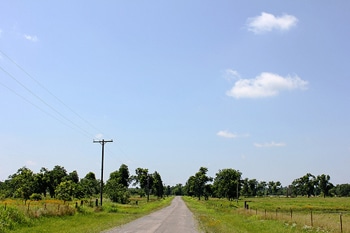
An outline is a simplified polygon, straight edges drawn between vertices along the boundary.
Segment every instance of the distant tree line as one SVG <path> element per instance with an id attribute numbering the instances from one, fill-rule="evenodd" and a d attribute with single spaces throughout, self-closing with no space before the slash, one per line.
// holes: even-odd
<path id="1" fill-rule="evenodd" d="M 168 186 L 166 193 L 170 193 L 176 195 L 185 195 L 194 196 L 201 200 L 202 196 L 206 199 L 210 197 L 226 198 L 231 200 L 242 197 L 285 196 L 290 197 L 305 196 L 309 197 L 314 196 L 327 196 L 350 197 L 350 184 L 342 184 L 334 186 L 330 181 L 330 176 L 324 174 L 316 176 L 309 173 L 301 177 L 294 180 L 290 185 L 283 187 L 280 181 L 259 181 L 255 179 L 243 178 L 241 173 L 237 170 L 233 169 L 224 169 L 220 170 L 216 173 L 216 177 L 212 178 L 207 175 L 208 169 L 204 167 L 200 167 L 199 171 L 192 176 L 189 177 L 185 185 L 179 184 L 172 187 Z"/>
<path id="2" fill-rule="evenodd" d="M 3 182 L 0 181 L 0 198 L 21 198 L 25 200 L 33 199 L 37 200 L 48 197 L 69 201 L 75 198 L 79 199 L 97 197 L 100 193 L 101 181 L 97 179 L 93 172 L 89 172 L 84 178 L 80 179 L 76 170 L 68 174 L 64 167 L 56 165 L 52 170 L 46 168 L 42 168 L 39 173 L 35 173 L 29 169 L 25 167 L 20 168 L 15 174 L 11 175 Z M 114 202 L 124 203 L 128 203 L 131 194 L 137 194 L 141 196 L 145 196 L 154 195 L 161 198 L 164 194 L 164 186 L 160 174 L 156 170 L 153 174 L 149 174 L 148 169 L 142 168 L 137 168 L 134 175 L 130 175 L 128 165 L 122 164 L 119 169 L 111 173 L 109 178 L 103 186 L 103 193 Z M 139 185 L 139 187 L 133 188 L 128 187 L 132 184 L 135 186 Z"/>
<path id="3" fill-rule="evenodd" d="M 137 195 L 149 198 L 150 195 L 154 195 L 160 198 L 164 196 L 175 195 L 185 195 L 208 199 L 209 197 L 226 198 L 231 200 L 242 197 L 285 196 L 290 197 L 305 196 L 309 197 L 314 196 L 321 196 L 325 197 L 329 196 L 350 197 L 350 184 L 341 184 L 334 186 L 330 181 L 330 176 L 324 174 L 316 176 L 308 173 L 301 177 L 296 179 L 289 186 L 282 186 L 281 181 L 259 181 L 255 179 L 242 178 L 242 173 L 237 170 L 231 168 L 219 170 L 214 178 L 207 175 L 208 168 L 202 167 L 193 175 L 189 177 L 185 185 L 179 183 L 174 186 L 164 186 L 161 176 L 157 171 L 151 174 L 147 168 L 137 168 L 134 175 L 131 176 L 127 165 L 122 164 L 119 169 L 111 173 L 103 188 L 103 193 L 114 202 L 124 203 L 128 203 L 131 195 Z M 77 171 L 67 172 L 64 167 L 56 165 L 52 170 L 46 168 L 42 168 L 39 173 L 35 173 L 29 169 L 25 167 L 20 168 L 15 174 L 11 175 L 3 182 L 0 181 L 0 198 L 21 198 L 25 200 L 33 199 L 37 200 L 48 197 L 67 200 L 98 197 L 100 193 L 101 181 L 97 179 L 93 172 L 89 172 L 84 178 L 80 179 L 78 175 Z"/>

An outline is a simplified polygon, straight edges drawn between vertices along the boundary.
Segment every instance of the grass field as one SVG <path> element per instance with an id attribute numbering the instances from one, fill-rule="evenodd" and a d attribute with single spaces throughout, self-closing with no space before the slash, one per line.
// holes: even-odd
<path id="1" fill-rule="evenodd" d="M 250 198 L 231 202 L 225 199 L 211 199 L 208 201 L 198 201 L 196 198 L 184 197 L 184 199 L 197 218 L 204 232 L 239 232 L 329 232 L 341 232 L 341 227 L 343 232 L 350 232 L 350 198 L 287 198 L 283 197 L 261 198 Z M 248 210 L 244 208 L 244 201 L 250 206 Z M 340 214 L 341 212 L 342 226 L 340 223 Z"/>
<path id="2" fill-rule="evenodd" d="M 163 199 L 151 198 L 148 203 L 145 198 L 132 198 L 130 204 L 124 205 L 114 203 L 104 200 L 103 208 L 99 207 L 90 207 L 88 202 L 81 206 L 79 201 L 77 209 L 75 202 L 66 203 L 56 200 L 48 200 L 36 202 L 27 202 L 25 206 L 23 202 L 16 200 L 8 200 L 0 202 L 0 233 L 7 232 L 29 233 L 33 232 L 68 233 L 93 233 L 102 231 L 128 222 L 162 208 L 170 204 L 173 198 L 167 198 Z M 10 218 L 14 219 L 11 222 Z M 136 206 L 136 200 L 138 203 Z"/>

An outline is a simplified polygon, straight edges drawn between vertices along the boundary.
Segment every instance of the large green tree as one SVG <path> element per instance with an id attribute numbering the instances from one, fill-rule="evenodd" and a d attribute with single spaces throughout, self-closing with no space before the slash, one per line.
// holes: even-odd
<path id="1" fill-rule="evenodd" d="M 27 201 L 34 192 L 36 188 L 35 178 L 34 177 L 34 173 L 29 169 L 25 167 L 21 167 L 23 168 L 18 169 L 17 173 L 16 173 L 11 176 L 10 175 L 10 180 L 9 185 L 13 192 L 13 196 L 16 197 L 22 198 Z"/>
<path id="2" fill-rule="evenodd" d="M 207 183 L 213 180 L 214 179 L 208 176 L 207 177 L 208 168 L 204 167 L 200 167 L 199 171 L 193 176 L 190 177 L 187 183 L 190 187 L 187 188 L 194 194 L 192 195 L 196 196 L 200 200 L 203 195 L 207 200 L 209 193 L 210 190 L 208 186 L 206 186 Z"/>
<path id="3" fill-rule="evenodd" d="M 156 171 L 155 171 L 152 176 L 153 178 L 153 192 L 157 197 L 162 198 L 164 194 L 164 187 L 160 174 Z"/>
<path id="4" fill-rule="evenodd" d="M 323 174 L 318 176 L 317 177 L 318 186 L 323 194 L 324 198 L 330 195 L 329 192 L 334 186 L 330 181 L 330 176 L 328 175 Z"/>
<path id="5" fill-rule="evenodd" d="M 106 184 L 105 190 L 110 199 L 115 202 L 119 202 L 123 204 L 127 203 L 129 200 L 130 194 L 128 190 L 128 187 L 131 181 L 128 168 L 125 164 L 122 164 L 119 169 L 118 171 L 115 171 L 110 174 L 110 177 Z"/>
<path id="6" fill-rule="evenodd" d="M 226 198 L 230 200 L 231 200 L 238 197 L 240 182 L 241 174 L 240 172 L 233 169 L 222 169 L 217 173 L 213 184 L 215 191 L 216 196 L 221 198 L 222 197 Z"/>
<path id="7" fill-rule="evenodd" d="M 99 194 L 100 190 L 100 186 L 98 181 L 96 178 L 94 173 L 92 172 L 90 172 L 86 174 L 86 176 L 82 179 L 80 181 L 80 185 L 85 197 L 91 197 L 95 195 Z"/>

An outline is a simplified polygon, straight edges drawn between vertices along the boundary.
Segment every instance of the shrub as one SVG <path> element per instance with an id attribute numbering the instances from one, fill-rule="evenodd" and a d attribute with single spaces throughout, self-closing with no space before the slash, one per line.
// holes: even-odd
<path id="1" fill-rule="evenodd" d="M 8 230 L 12 230 L 14 229 L 16 225 L 23 224 L 29 224 L 29 219 L 21 212 L 18 209 L 10 207 L 5 208 L 7 209 L 0 208 L 0 233 L 6 232 Z"/>
<path id="2" fill-rule="evenodd" d="M 43 199 L 42 198 L 41 194 L 35 193 L 34 193 L 30 196 L 30 200 L 38 201 Z"/>

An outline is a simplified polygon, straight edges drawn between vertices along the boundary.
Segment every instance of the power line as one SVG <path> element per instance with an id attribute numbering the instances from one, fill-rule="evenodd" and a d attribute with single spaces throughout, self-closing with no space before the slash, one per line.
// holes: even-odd
<path id="1" fill-rule="evenodd" d="M 42 102 L 45 105 L 64 119 L 69 122 L 82 132 L 87 135 L 90 135 L 87 131 L 82 128 L 71 120 L 66 117 L 53 107 L 32 91 L 23 84 L 11 74 L 0 66 L 0 69 L 10 77 L 14 80 L 21 86 L 36 98 Z"/>
<path id="2" fill-rule="evenodd" d="M 63 124 L 64 125 L 74 130 L 76 130 L 73 127 L 67 124 L 52 114 L 48 112 L 43 109 L 26 98 L 4 84 L 0 82 L 0 85 L 7 89 L 25 101 L 39 110 L 44 113 L 56 120 Z M 84 136 L 91 138 L 88 135 L 84 134 Z"/>
<path id="3" fill-rule="evenodd" d="M 92 124 L 75 111 L 70 107 L 66 104 L 59 98 L 55 95 L 42 84 L 30 74 L 23 68 L 6 54 L 2 51 L 0 49 L 0 53 L 2 54 L 9 60 L 14 64 L 22 71 L 39 86 L 52 96 L 59 102 L 75 115 L 86 123 L 91 127 L 98 131 L 98 132 L 102 132 L 101 130 L 97 128 Z"/>

